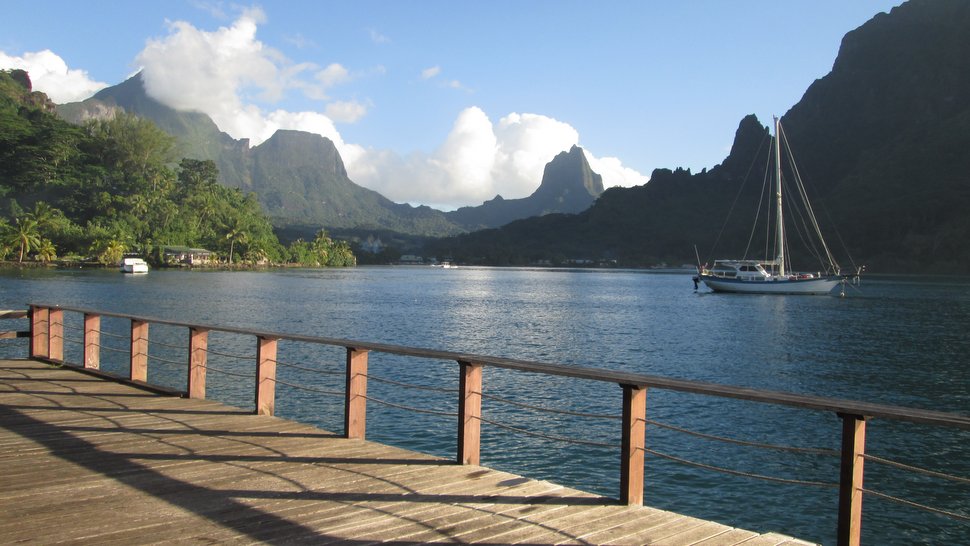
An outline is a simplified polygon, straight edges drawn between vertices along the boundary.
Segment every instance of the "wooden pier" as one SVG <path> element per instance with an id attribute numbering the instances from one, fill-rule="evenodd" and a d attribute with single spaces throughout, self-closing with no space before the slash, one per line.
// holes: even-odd
<path id="1" fill-rule="evenodd" d="M 207 400 L 164 396 L 69 369 L 31 360 L 0 360 L 0 536 L 3 542 L 129 544 L 167 542 L 192 543 L 368 543 L 417 544 L 433 542 L 507 544 L 575 544 L 760 545 L 807 544 L 778 534 L 760 534 L 652 508 L 624 505 L 615 500 L 474 465 L 467 465 L 341 435 L 267 415 L 257 415 Z"/>

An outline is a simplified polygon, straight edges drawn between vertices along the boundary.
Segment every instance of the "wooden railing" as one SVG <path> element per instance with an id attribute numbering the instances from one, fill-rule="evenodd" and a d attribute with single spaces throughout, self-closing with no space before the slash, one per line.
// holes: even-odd
<path id="1" fill-rule="evenodd" d="M 970 417 L 964 415 L 822 397 L 802 395 L 590 368 L 315 336 L 298 335 L 198 324 L 43 304 L 30 304 L 30 357 L 64 365 L 64 311 L 83 314 L 83 369 L 95 370 L 100 367 L 100 324 L 102 316 L 130 320 L 130 356 L 128 381 L 143 385 L 147 381 L 149 325 L 156 324 L 188 328 L 189 334 L 186 386 L 184 394 L 191 398 L 205 398 L 208 333 L 218 331 L 255 337 L 257 348 L 254 370 L 255 380 L 255 414 L 273 415 L 275 409 L 276 361 L 278 341 L 285 340 L 342 347 L 346 350 L 344 421 L 346 438 L 365 438 L 366 430 L 368 352 L 377 352 L 421 358 L 456 361 L 459 365 L 458 427 L 456 460 L 460 464 L 475 465 L 479 464 L 482 385 L 482 369 L 487 366 L 591 381 L 615 383 L 622 388 L 621 429 L 620 500 L 629 505 L 643 505 L 643 493 L 647 389 L 653 388 L 836 413 L 842 420 L 837 536 L 839 544 L 860 544 L 865 450 L 866 422 L 872 417 L 970 430 Z"/>
<path id="2" fill-rule="evenodd" d="M 23 310 L 0 310 L 0 319 L 22 319 L 28 317 L 28 312 Z M 0 331 L 0 339 L 7 339 L 24 338 L 29 337 L 30 332 L 25 330 L 23 331 Z"/>

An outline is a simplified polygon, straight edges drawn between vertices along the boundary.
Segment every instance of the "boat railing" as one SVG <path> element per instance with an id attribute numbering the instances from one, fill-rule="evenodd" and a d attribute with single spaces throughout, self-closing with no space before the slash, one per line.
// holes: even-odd
<path id="1" fill-rule="evenodd" d="M 645 454 L 692 466 L 777 482 L 838 489 L 839 501 L 836 525 L 839 544 L 860 544 L 863 495 L 870 495 L 940 514 L 959 521 L 970 522 L 970 515 L 928 506 L 863 488 L 866 461 L 966 485 L 970 479 L 919 468 L 868 455 L 865 450 L 867 421 L 877 418 L 970 431 L 970 416 L 959 414 L 749 388 L 602 369 L 353 340 L 192 323 L 72 307 L 34 303 L 27 312 L 14 312 L 9 318 L 29 317 L 29 355 L 33 359 L 76 368 L 97 375 L 110 375 L 100 370 L 102 349 L 124 353 L 128 372 L 111 378 L 160 392 L 201 399 L 206 397 L 207 370 L 254 381 L 253 405 L 255 414 L 275 414 L 277 384 L 342 399 L 344 437 L 364 439 L 366 435 L 368 402 L 456 419 L 455 457 L 458 464 L 479 465 L 482 423 L 517 433 L 535 435 L 552 441 L 613 448 L 617 445 L 591 438 L 579 438 L 538 432 L 502 421 L 501 416 L 483 416 L 482 399 L 530 410 L 584 418 L 613 420 L 619 430 L 619 500 L 627 505 L 643 505 Z M 792 447 L 740 440 L 695 431 L 646 418 L 646 395 L 649 388 L 837 414 L 841 422 L 840 450 Z M 647 447 L 644 434 L 648 425 L 704 438 L 752 447 L 839 457 L 838 480 L 827 481 L 796 480 L 734 470 L 696 462 Z M 621 392 L 614 410 L 598 414 L 553 408 L 483 392 L 483 369 L 489 367 L 548 377 L 619 385 Z M 368 373 L 368 354 L 374 352 L 414 359 L 456 362 L 456 375 L 446 387 L 416 384 L 399 378 L 381 377 Z M 151 354 L 152 361 L 183 367 L 184 388 L 169 389 L 148 383 L 150 326 L 188 330 L 187 342 L 152 341 L 152 345 L 179 351 L 180 360 Z M 322 370 L 304 363 L 285 362 L 277 358 L 280 341 L 328 346 L 343 350 L 345 358 L 341 369 Z M 368 380 L 384 383 L 396 389 L 423 389 L 436 396 L 454 397 L 453 407 L 409 407 L 368 395 Z M 286 381 L 276 375 L 279 368 L 291 368 L 339 377 L 338 387 L 328 388 Z M 239 354 L 210 346 L 209 334 L 214 331 L 255 340 L 255 354 Z M 102 317 L 128 323 L 121 335 L 101 330 Z M 211 366 L 211 357 L 250 363 L 247 367 L 230 369 Z M 80 362 L 65 361 L 65 343 L 75 343 Z M 73 321 L 65 321 L 65 312 L 77 315 Z M 104 341 L 115 340 L 115 347 Z"/>

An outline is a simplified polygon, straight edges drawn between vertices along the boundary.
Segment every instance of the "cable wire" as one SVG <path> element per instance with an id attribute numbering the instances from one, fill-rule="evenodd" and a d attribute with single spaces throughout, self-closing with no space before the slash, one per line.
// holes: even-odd
<path id="1" fill-rule="evenodd" d="M 549 413 L 558 414 L 581 417 L 592 418 L 620 420 L 622 416 L 607 414 L 597 414 L 569 411 L 571 410 L 564 410 L 532 405 L 514 401 L 493 395 L 481 393 L 482 398 L 499 402 L 522 408 L 535 410 Z"/>
<path id="2" fill-rule="evenodd" d="M 480 421 L 500 428 L 528 435 L 545 439 L 569 444 L 586 445 L 598 447 L 614 448 L 618 446 L 614 444 L 576 439 L 540 433 L 508 425 L 487 419 L 479 417 Z"/>
<path id="3" fill-rule="evenodd" d="M 373 402 L 387 406 L 418 413 L 435 415 L 449 417 L 458 417 L 457 413 L 442 412 L 434 410 L 428 410 L 410 407 L 389 402 L 369 396 L 365 396 L 366 399 Z"/>
<path id="4" fill-rule="evenodd" d="M 838 451 L 820 448 L 807 448 L 746 441 L 702 433 L 651 420 L 646 420 L 647 424 L 671 430 L 706 439 L 719 441 L 738 445 L 798 453 L 806 453 L 818 455 L 835 456 L 841 455 Z"/>
<path id="5" fill-rule="evenodd" d="M 690 466 L 714 471 L 732 475 L 757 479 L 773 482 L 786 484 L 836 488 L 839 484 L 831 482 L 822 482 L 781 478 L 735 470 L 691 461 L 657 451 L 648 448 L 644 448 L 645 452 L 655 456 Z"/>
<path id="6" fill-rule="evenodd" d="M 896 497 L 869 489 L 859 488 L 865 494 L 870 495 L 900 504 L 945 516 L 965 522 L 970 522 L 970 516 L 937 508 Z"/>
<path id="7" fill-rule="evenodd" d="M 882 464 L 929 476 L 966 484 L 970 484 L 970 479 L 963 477 L 957 476 L 913 466 L 886 459 L 872 455 L 866 454 L 861 454 L 866 460 L 870 460 L 876 463 Z"/>
<path id="8" fill-rule="evenodd" d="M 457 388 L 451 389 L 406 383 L 371 375 L 367 375 L 364 377 L 380 382 L 391 384 L 402 387 L 435 392 L 439 392 L 451 394 L 457 394 Z"/>

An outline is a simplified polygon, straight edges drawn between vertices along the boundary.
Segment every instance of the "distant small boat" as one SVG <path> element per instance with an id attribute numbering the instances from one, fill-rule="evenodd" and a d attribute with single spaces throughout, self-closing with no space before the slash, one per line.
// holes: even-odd
<path id="1" fill-rule="evenodd" d="M 149 269 L 148 264 L 143 259 L 137 258 L 124 258 L 120 265 L 120 271 L 124 273 L 148 273 Z"/>
<path id="2" fill-rule="evenodd" d="M 443 262 L 432 264 L 432 267 L 449 269 L 451 268 L 455 268 L 458 266 L 453 265 L 449 262 L 447 261 L 443 261 Z"/>

